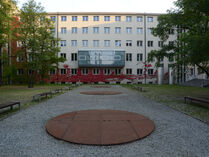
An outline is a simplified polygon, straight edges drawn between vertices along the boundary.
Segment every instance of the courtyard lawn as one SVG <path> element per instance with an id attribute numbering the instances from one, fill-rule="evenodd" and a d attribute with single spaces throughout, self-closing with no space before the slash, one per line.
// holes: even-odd
<path id="1" fill-rule="evenodd" d="M 35 85 L 34 88 L 28 88 L 27 85 L 7 85 L 5 86 L 0 86 L 0 103 L 8 102 L 13 101 L 20 101 L 21 103 L 21 107 L 22 109 L 28 106 L 37 103 L 35 102 L 30 102 L 32 101 L 32 97 L 33 95 L 45 92 L 49 92 L 50 90 L 64 87 L 70 85 Z M 0 111 L 0 117 L 1 117 L 9 113 L 11 113 L 17 111 L 17 107 L 15 106 L 16 107 L 12 110 L 10 110 L 9 106 L 8 108 L 2 109 Z"/>
<path id="2" fill-rule="evenodd" d="M 189 104 L 185 104 L 184 101 L 184 96 L 188 96 L 199 97 L 204 98 L 209 100 L 209 88 L 186 87 L 185 86 L 173 85 L 172 85 L 136 85 L 139 86 L 146 88 L 146 92 L 139 92 L 143 95 L 155 101 L 171 107 L 175 109 L 185 113 L 193 117 L 201 120 L 209 124 L 209 108 L 203 107 L 199 104 L 195 103 Z M 132 87 L 129 85 L 123 85 L 126 87 Z"/>

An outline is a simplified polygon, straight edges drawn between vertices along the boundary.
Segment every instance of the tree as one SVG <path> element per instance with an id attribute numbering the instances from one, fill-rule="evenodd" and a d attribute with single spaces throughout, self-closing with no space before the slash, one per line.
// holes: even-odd
<path id="1" fill-rule="evenodd" d="M 164 44 L 162 48 L 158 50 L 153 50 L 149 55 L 148 60 L 150 61 L 154 58 L 158 59 L 157 65 L 159 64 L 159 60 L 164 57 L 171 58 L 175 57 L 176 61 L 174 66 L 187 65 L 195 65 L 209 76 L 209 0 L 178 0 L 174 3 L 177 8 L 168 10 L 167 14 L 161 15 L 158 18 L 158 24 L 156 28 L 153 28 L 153 35 L 158 37 L 162 40 Z M 170 35 L 169 35 L 173 30 L 177 36 L 176 40 L 172 43 L 168 43 Z"/>
<path id="2" fill-rule="evenodd" d="M 15 2 L 14 0 L 10 0 L 6 1 L 7 0 L 1 0 L 0 3 L 0 86 L 2 83 L 2 79 L 3 69 L 2 64 L 3 66 L 3 47 L 5 47 L 7 42 L 8 43 L 9 43 L 11 38 L 12 30 L 12 25 L 11 25 L 13 18 L 13 12 L 15 8 Z"/>
<path id="3" fill-rule="evenodd" d="M 23 55 L 25 59 L 25 67 L 27 74 L 27 78 L 28 85 L 29 87 L 33 87 L 33 85 L 36 81 L 41 80 L 43 81 L 48 75 L 49 71 L 53 66 L 59 62 L 64 61 L 63 59 L 58 57 L 57 53 L 61 50 L 57 47 L 59 39 L 55 38 L 51 31 L 54 27 L 54 23 L 46 17 L 48 15 L 44 12 L 44 8 L 39 4 L 41 3 L 37 4 L 34 0 L 30 0 L 26 3 L 22 5 L 24 6 L 21 8 L 20 19 L 20 24 L 18 28 L 19 38 L 18 40 L 23 44 L 19 53 Z"/>

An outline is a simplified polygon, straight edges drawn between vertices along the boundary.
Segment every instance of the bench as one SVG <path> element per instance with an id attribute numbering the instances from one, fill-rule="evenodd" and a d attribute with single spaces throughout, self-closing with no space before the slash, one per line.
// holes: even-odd
<path id="1" fill-rule="evenodd" d="M 63 90 L 71 90 L 73 88 L 71 87 L 64 87 Z"/>
<path id="2" fill-rule="evenodd" d="M 146 91 L 144 87 L 134 86 L 132 86 L 132 88 L 140 91 L 141 92 L 145 92 Z"/>
<path id="3" fill-rule="evenodd" d="M 192 103 L 192 101 L 195 101 L 195 102 L 201 102 L 201 103 L 204 103 L 204 104 L 201 104 L 202 106 L 209 107 L 209 100 L 203 98 L 197 98 L 197 97 L 186 96 L 184 97 L 184 103 L 187 103 L 187 100 L 190 100 L 190 103 Z M 204 105 L 205 104 L 205 105 Z"/>
<path id="4" fill-rule="evenodd" d="M 12 110 L 14 105 L 18 105 L 19 111 L 21 107 L 20 104 L 20 102 L 6 102 L 8 103 L 4 103 L 0 104 L 0 109 L 7 108 L 5 107 L 10 107 L 11 111 Z"/>
<path id="5" fill-rule="evenodd" d="M 63 91 L 63 89 L 61 88 L 57 89 L 55 89 L 50 91 L 50 93 L 55 94 Z"/>
<path id="6" fill-rule="evenodd" d="M 31 101 L 35 101 L 37 98 L 40 102 L 41 98 L 48 98 L 48 96 L 52 97 L 52 93 L 50 92 L 45 92 L 43 93 L 37 94 L 33 96 L 33 100 Z"/>

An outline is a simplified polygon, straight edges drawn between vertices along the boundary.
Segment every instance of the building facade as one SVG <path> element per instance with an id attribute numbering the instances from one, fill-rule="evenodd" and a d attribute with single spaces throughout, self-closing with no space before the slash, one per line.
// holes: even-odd
<path id="1" fill-rule="evenodd" d="M 164 82 L 168 82 L 169 72 L 169 64 L 173 64 L 174 60 L 165 58 L 161 61 L 163 66 L 160 70 L 155 67 L 155 61 L 151 62 L 146 62 L 150 51 L 158 49 L 163 45 L 159 38 L 152 36 L 151 28 L 156 27 L 158 22 L 157 21 L 158 14 L 125 13 L 67 13 L 59 13 L 48 13 L 49 18 L 55 22 L 55 29 L 52 31 L 56 37 L 60 38 L 60 43 L 61 51 L 58 55 L 67 58 L 65 62 L 60 64 L 58 71 L 52 70 L 50 73 L 49 83 L 59 82 L 64 83 L 76 83 L 80 82 L 87 83 L 132 83 L 145 84 L 157 83 L 159 80 L 159 75 L 161 75 L 160 81 Z M 172 43 L 176 36 L 175 32 L 171 30 L 169 40 Z"/>

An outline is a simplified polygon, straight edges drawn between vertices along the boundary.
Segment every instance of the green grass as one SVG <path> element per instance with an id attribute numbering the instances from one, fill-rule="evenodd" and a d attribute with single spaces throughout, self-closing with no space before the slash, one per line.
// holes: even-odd
<path id="1" fill-rule="evenodd" d="M 208 108 L 201 106 L 202 104 L 193 103 L 191 104 L 185 104 L 184 101 L 184 96 L 188 96 L 199 97 L 204 98 L 209 100 L 209 88 L 208 88 L 188 87 L 176 85 L 136 85 L 139 86 L 145 87 L 146 91 L 147 92 L 141 92 L 141 94 L 155 101 L 171 107 L 187 114 L 193 117 L 201 120 L 209 124 L 209 108 Z M 122 85 L 125 87 L 132 87 L 129 85 Z"/>
<path id="2" fill-rule="evenodd" d="M 13 101 L 20 101 L 21 103 L 21 109 L 25 109 L 26 108 L 29 106 L 36 104 L 38 102 L 31 102 L 32 98 L 33 95 L 38 94 L 44 92 L 48 92 L 53 89 L 65 87 L 63 86 L 70 86 L 68 85 L 35 85 L 34 88 L 28 88 L 27 85 L 10 85 L 12 86 L 7 85 L 5 86 L 0 86 L 0 103 L 8 102 Z M 12 109 L 11 111 L 9 107 L 8 108 L 2 109 L 0 111 L 0 118 L 15 112 L 19 110 L 17 108 L 15 105 L 13 111 Z"/>

